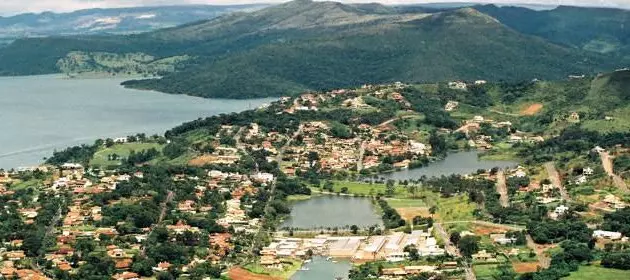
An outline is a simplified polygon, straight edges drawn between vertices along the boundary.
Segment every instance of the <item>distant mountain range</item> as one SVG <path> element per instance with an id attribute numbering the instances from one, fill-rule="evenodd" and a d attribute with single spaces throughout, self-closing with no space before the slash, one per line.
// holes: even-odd
<path id="1" fill-rule="evenodd" d="M 9 17 L 0 17 L 0 38 L 7 39 L 26 37 L 36 37 L 56 35 L 117 34 L 123 34 L 144 32 L 162 28 L 172 27 L 191 22 L 211 19 L 226 13 L 238 11 L 251 11 L 265 7 L 267 5 L 242 5 L 220 6 L 198 5 L 147 7 L 81 10 L 69 13 L 57 13 L 47 12 L 36 14 L 32 13 L 16 15 Z"/>
<path id="2" fill-rule="evenodd" d="M 462 8 L 443 8 L 415 6 L 385 6 L 377 4 L 346 5 L 334 2 L 314 2 L 307 0 L 298 0 L 247 13 L 231 13 L 213 19 L 140 34 L 57 37 L 21 39 L 0 50 L 0 74 L 11 75 L 91 72 L 160 74 L 163 79 L 126 82 L 125 86 L 207 97 L 241 98 L 283 95 L 308 90 L 355 86 L 365 83 L 378 83 L 398 81 L 417 82 L 465 79 L 507 80 L 562 79 L 571 74 L 588 74 L 625 67 L 630 62 L 629 41 L 630 11 L 609 9 L 562 7 L 547 11 L 537 11 L 524 8 L 481 6 Z"/>

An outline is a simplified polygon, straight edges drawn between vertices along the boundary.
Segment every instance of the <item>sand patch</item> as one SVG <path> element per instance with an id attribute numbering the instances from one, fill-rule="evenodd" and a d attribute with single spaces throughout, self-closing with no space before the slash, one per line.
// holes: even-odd
<path id="1" fill-rule="evenodd" d="M 543 104 L 537 103 L 533 104 L 532 104 L 527 107 L 520 112 L 521 115 L 529 116 L 537 114 L 543 107 Z"/>

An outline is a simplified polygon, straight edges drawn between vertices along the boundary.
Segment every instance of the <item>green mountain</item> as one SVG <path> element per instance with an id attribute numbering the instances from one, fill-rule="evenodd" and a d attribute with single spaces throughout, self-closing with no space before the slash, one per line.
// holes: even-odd
<path id="1" fill-rule="evenodd" d="M 59 61 L 74 61 L 67 55 L 79 52 L 88 57 L 85 61 L 99 61 L 94 57 L 123 57 L 147 55 L 157 61 L 172 57 L 186 57 L 190 59 L 170 59 L 167 67 L 152 67 L 153 61 L 134 61 L 114 64 L 119 68 L 107 68 L 108 63 L 96 63 L 98 71 L 159 71 L 163 78 L 158 80 L 128 81 L 125 86 L 207 97 L 241 98 L 283 95 L 300 91 L 352 86 L 368 83 L 380 83 L 397 81 L 418 82 L 458 79 L 523 80 L 536 78 L 551 79 L 563 78 L 570 74 L 593 73 L 606 69 L 617 68 L 622 61 L 616 56 L 591 52 L 551 42 L 539 36 L 525 34 L 472 7 L 431 13 L 394 8 L 376 4 L 348 5 L 332 2 L 314 2 L 307 0 L 299 0 L 248 13 L 235 13 L 210 20 L 144 34 L 123 36 L 62 37 L 19 40 L 0 51 L 0 75 L 42 74 L 59 72 Z M 90 71 L 86 63 L 62 63 L 66 72 Z"/>
<path id="2" fill-rule="evenodd" d="M 474 7 L 478 10 L 496 18 L 504 24 L 522 33 L 538 36 L 552 42 L 566 46 L 593 52 L 615 54 L 627 58 L 630 50 L 630 10 L 626 10 L 603 8 L 591 8 L 560 6 L 551 10 L 538 11 L 517 7 L 499 7 L 492 5 Z"/>

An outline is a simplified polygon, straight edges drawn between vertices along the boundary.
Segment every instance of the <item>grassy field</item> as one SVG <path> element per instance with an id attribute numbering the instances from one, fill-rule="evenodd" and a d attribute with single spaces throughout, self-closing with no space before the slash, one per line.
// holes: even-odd
<path id="1" fill-rule="evenodd" d="M 478 279 L 493 279 L 492 275 L 493 276 L 496 272 L 498 267 L 498 265 L 492 264 L 487 264 L 483 265 L 475 265 L 473 266 L 473 270 Z"/>
<path id="2" fill-rule="evenodd" d="M 441 221 L 463 221 L 474 220 L 473 213 L 477 205 L 468 202 L 467 196 L 457 196 L 446 198 L 442 197 L 438 194 L 426 189 L 419 187 L 416 193 L 413 197 L 404 186 L 396 185 L 394 196 L 386 199 L 391 207 L 396 208 L 412 208 L 437 206 L 436 218 Z M 374 195 L 385 192 L 385 184 L 373 184 L 357 182 L 338 181 L 334 181 L 334 188 L 335 192 L 340 192 L 343 187 L 348 188 L 348 193 L 355 194 L 370 195 Z"/>
<path id="3" fill-rule="evenodd" d="M 473 212 L 476 208 L 475 203 L 469 203 L 468 196 L 462 195 L 446 198 L 442 197 L 437 193 L 426 191 L 422 193 L 422 194 L 429 207 L 432 206 L 437 206 L 436 216 L 437 220 L 444 222 L 453 221 L 467 221 L 474 220 Z"/>
<path id="4" fill-rule="evenodd" d="M 14 190 L 23 190 L 28 188 L 31 187 L 35 189 L 37 189 L 38 186 L 42 186 L 44 182 L 42 180 L 34 179 L 30 179 L 32 180 L 22 181 L 18 181 L 18 182 L 11 185 L 11 189 Z"/>
<path id="5" fill-rule="evenodd" d="M 247 266 L 243 267 L 253 273 L 258 274 L 269 275 L 274 277 L 278 277 L 282 279 L 288 279 L 298 270 L 299 270 L 302 265 L 302 261 L 295 259 L 291 259 L 292 265 L 285 267 L 283 270 L 269 269 L 262 266 L 257 263 L 245 265 Z"/>
<path id="6" fill-rule="evenodd" d="M 600 280 L 605 280 L 630 279 L 630 273 L 629 271 L 614 269 L 610 269 L 597 266 L 580 266 L 579 270 L 575 272 L 572 272 L 570 276 L 562 278 L 568 280 L 591 280 L 595 279 Z"/>
<path id="7" fill-rule="evenodd" d="M 385 193 L 385 184 L 380 184 L 372 183 L 374 184 L 358 182 L 342 181 L 333 181 L 334 187 L 335 192 L 340 192 L 343 187 L 348 188 L 348 193 L 354 194 L 369 195 L 377 195 L 377 193 Z M 402 191 L 402 188 L 397 188 L 396 191 L 397 194 Z"/>
<path id="8" fill-rule="evenodd" d="M 394 208 L 401 208 L 420 207 L 428 207 L 428 205 L 424 200 L 418 199 L 398 199 L 394 198 L 392 199 L 386 199 L 389 205 Z"/>
<path id="9" fill-rule="evenodd" d="M 121 157 L 124 158 L 128 156 L 132 150 L 138 152 L 152 148 L 156 148 L 159 152 L 164 147 L 160 144 L 154 143 L 126 143 L 124 144 L 117 144 L 111 147 L 100 150 L 96 152 L 90 164 L 96 166 L 103 166 L 116 165 L 121 162 L 117 160 L 113 161 L 108 160 L 108 155 L 116 154 Z"/>

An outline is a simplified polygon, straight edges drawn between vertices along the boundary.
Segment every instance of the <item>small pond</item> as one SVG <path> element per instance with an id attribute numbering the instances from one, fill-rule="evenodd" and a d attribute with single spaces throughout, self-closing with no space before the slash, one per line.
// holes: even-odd
<path id="1" fill-rule="evenodd" d="M 290 217 L 281 225 L 281 229 L 285 227 L 303 229 L 315 229 L 333 227 L 341 227 L 355 225 L 361 227 L 365 227 L 382 224 L 382 220 L 376 212 L 376 207 L 369 198 L 329 195 L 322 195 L 320 196 L 314 196 L 310 199 L 293 203 Z"/>
<path id="2" fill-rule="evenodd" d="M 429 177 L 439 177 L 443 175 L 446 176 L 454 174 L 464 175 L 476 172 L 479 169 L 490 169 L 495 167 L 504 168 L 513 167 L 519 164 L 515 161 L 493 160 L 483 160 L 478 158 L 479 152 L 475 151 L 466 151 L 460 152 L 449 153 L 444 160 L 434 162 L 425 167 L 413 169 L 408 169 L 380 175 L 387 179 L 401 180 L 418 179 L 423 176 Z"/>

